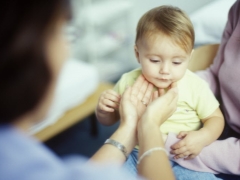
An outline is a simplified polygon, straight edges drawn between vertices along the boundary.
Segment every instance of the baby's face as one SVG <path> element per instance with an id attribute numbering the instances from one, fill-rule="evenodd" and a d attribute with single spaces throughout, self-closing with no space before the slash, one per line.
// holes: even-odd
<path id="1" fill-rule="evenodd" d="M 192 52 L 188 53 L 186 52 L 170 38 L 162 33 L 158 33 L 147 38 L 142 38 L 138 43 L 135 49 L 136 56 L 142 68 L 142 72 L 146 79 L 158 88 L 165 88 L 169 87 L 172 83 L 177 81 L 181 79 L 184 75 L 187 69 L 189 60 Z"/>

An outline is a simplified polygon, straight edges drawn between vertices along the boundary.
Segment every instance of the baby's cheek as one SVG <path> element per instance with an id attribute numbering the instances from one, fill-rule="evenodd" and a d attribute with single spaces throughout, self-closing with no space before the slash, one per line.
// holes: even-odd
<path id="1" fill-rule="evenodd" d="M 144 77 L 144 78 L 148 79 L 147 73 L 148 75 L 148 73 L 144 71 L 146 70 L 142 69 L 142 74 Z"/>

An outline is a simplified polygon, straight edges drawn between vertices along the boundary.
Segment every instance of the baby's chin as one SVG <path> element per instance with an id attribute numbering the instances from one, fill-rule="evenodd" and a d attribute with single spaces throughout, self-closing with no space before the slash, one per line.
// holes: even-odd
<path id="1" fill-rule="evenodd" d="M 154 84 L 156 88 L 161 89 L 165 89 L 170 87 L 171 83 L 162 83 L 160 84 Z"/>

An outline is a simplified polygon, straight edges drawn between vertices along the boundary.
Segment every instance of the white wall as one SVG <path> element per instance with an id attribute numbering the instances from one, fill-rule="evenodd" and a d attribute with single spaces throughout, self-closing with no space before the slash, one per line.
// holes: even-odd
<path id="1" fill-rule="evenodd" d="M 117 12 L 117 8 L 109 4 L 113 3 L 113 1 L 117 2 L 117 7 L 122 3 L 125 3 L 121 0 L 74 0 L 74 8 L 76 24 L 76 30 L 81 26 L 80 31 L 82 35 L 79 39 L 79 43 L 75 44 L 75 58 L 86 60 L 95 65 L 96 65 L 100 72 L 100 77 L 106 81 L 106 77 L 111 77 L 109 78 L 120 76 L 125 71 L 138 66 L 133 49 L 136 32 L 135 31 L 137 24 L 140 18 L 144 13 L 153 8 L 162 5 L 171 5 L 176 6 L 183 10 L 189 15 L 200 8 L 209 3 L 217 0 L 143 0 L 124 0 L 131 5 L 127 10 L 123 12 L 116 18 L 100 25 L 96 25 L 88 20 L 91 15 L 97 15 L 94 22 L 99 22 L 101 18 L 111 19 L 111 15 Z M 96 8 L 95 4 L 98 4 L 98 12 L 96 9 L 89 14 L 87 12 L 84 19 L 84 10 L 93 6 Z M 100 40 L 105 36 L 113 42 L 117 42 L 118 46 L 114 47 L 111 43 L 100 43 L 103 42 L 110 42 Z M 92 48 L 94 50 L 99 50 L 99 52 L 106 52 L 103 50 L 107 50 L 111 53 L 104 53 L 107 55 L 101 56 L 90 49 L 94 46 L 98 48 Z M 122 28 L 123 39 L 118 40 L 118 30 L 120 33 Z M 119 24 L 122 26 L 115 26 Z M 86 41 L 83 41 L 85 37 Z M 105 15 L 109 13 L 110 15 Z"/>
<path id="2" fill-rule="evenodd" d="M 139 8 L 139 13 L 140 11 L 144 12 L 154 7 L 162 5 L 171 5 L 176 6 L 182 9 L 188 13 L 190 13 L 206 4 L 216 0 L 194 0 L 196 1 L 190 0 L 137 0 L 135 2 L 137 8 Z"/>
<path id="3" fill-rule="evenodd" d="M 138 21 L 143 14 L 149 10 L 155 7 L 162 5 L 171 5 L 176 6 L 183 10 L 189 15 L 196 10 L 209 3 L 217 0 L 194 0 L 196 1 L 190 0 L 135 0 L 135 7 L 133 8 L 132 19 L 132 23 L 131 23 L 133 27 L 130 28 L 134 31 Z"/>
<path id="4" fill-rule="evenodd" d="M 200 8 L 207 4 L 218 0 L 194 0 L 196 1 L 190 0 L 133 0 L 134 2 L 134 6 L 132 10 L 131 22 L 129 26 L 131 34 L 132 39 L 131 40 L 131 45 L 133 48 L 136 32 L 136 28 L 138 21 L 144 13 L 153 8 L 158 6 L 165 5 L 170 5 L 178 7 L 183 10 L 189 15 Z M 130 54 L 132 62 L 135 66 L 138 66 L 138 64 L 136 60 L 132 49 L 132 53 Z"/>

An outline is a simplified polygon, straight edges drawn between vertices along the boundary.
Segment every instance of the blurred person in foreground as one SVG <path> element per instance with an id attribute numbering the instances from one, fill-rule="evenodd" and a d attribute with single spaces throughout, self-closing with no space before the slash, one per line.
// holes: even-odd
<path id="1" fill-rule="evenodd" d="M 176 109 L 176 104 L 178 97 L 177 89 L 173 88 L 165 94 L 162 93 L 152 94 L 153 85 L 148 83 L 141 75 L 132 87 L 128 87 L 124 93 L 120 105 L 120 113 L 122 117 L 119 127 L 100 149 L 96 153 L 89 161 L 80 156 L 63 160 L 58 157 L 40 142 L 33 137 L 28 136 L 28 129 L 42 120 L 47 113 L 52 100 L 57 79 L 62 66 L 68 55 L 67 45 L 64 30 L 66 24 L 71 16 L 70 3 L 68 0 L 50 0 L 46 1 L 18 0 L 4 0 L 0 7 L 1 11 L 0 22 L 1 22 L 0 37 L 0 137 L 0 179 L 6 180 L 49 179 L 53 180 L 88 179 L 140 179 L 144 178 L 151 179 L 174 179 L 167 156 L 165 152 L 163 140 L 158 128 Z M 141 177 L 133 177 L 122 169 L 121 166 L 126 160 L 129 154 L 137 143 L 137 139 L 142 148 L 141 159 L 139 166 L 139 170 Z M 142 100 L 148 103 L 148 107 L 142 104 Z M 152 132 L 147 132 L 150 127 Z"/>

